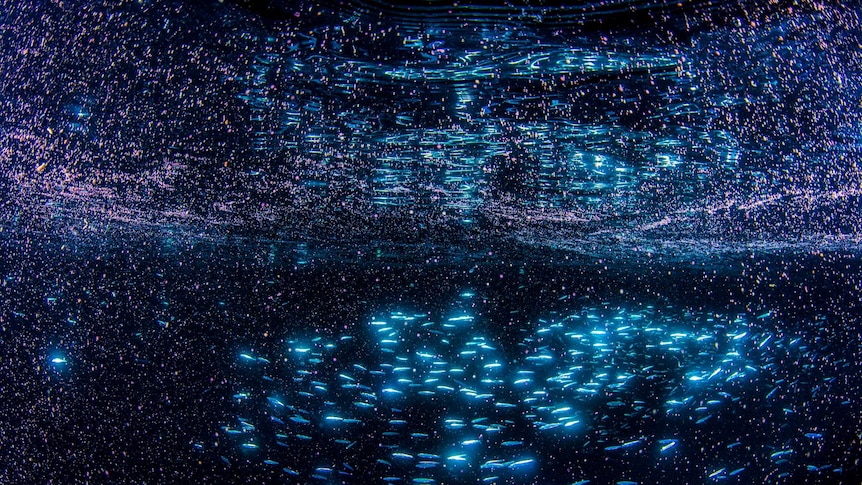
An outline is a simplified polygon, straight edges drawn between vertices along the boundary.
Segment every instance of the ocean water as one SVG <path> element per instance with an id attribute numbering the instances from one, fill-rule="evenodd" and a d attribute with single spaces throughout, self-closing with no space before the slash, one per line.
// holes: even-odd
<path id="1" fill-rule="evenodd" d="M 442 2 L 139 1 L 129 2 L 4 2 L 0 14 L 0 483 L 242 483 L 527 484 L 860 483 L 862 450 L 862 156 L 862 33 L 857 2 Z"/>

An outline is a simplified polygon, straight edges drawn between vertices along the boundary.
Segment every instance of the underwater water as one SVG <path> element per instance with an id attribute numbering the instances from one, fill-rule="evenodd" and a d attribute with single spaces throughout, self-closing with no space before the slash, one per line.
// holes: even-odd
<path id="1" fill-rule="evenodd" d="M 0 483 L 248 483 L 525 484 L 860 483 L 862 451 L 862 12 L 856 2 L 772 1 L 436 2 L 226 0 L 101 2 L 71 1 L 3 2 L 0 18 Z"/>

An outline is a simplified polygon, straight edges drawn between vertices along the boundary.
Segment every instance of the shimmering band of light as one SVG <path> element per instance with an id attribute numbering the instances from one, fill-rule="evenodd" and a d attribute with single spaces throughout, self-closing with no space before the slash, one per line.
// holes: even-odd
<path id="1" fill-rule="evenodd" d="M 859 131 L 858 21 L 857 11 L 818 4 L 787 11 L 779 3 L 763 8 L 755 2 L 595 2 L 497 7 L 482 1 L 463 4 L 390 5 L 385 2 L 305 6 L 276 2 L 267 10 L 287 14 L 267 27 L 254 22 L 252 2 L 223 2 L 207 14 L 185 5 L 178 16 L 140 3 L 128 6 L 83 4 L 64 13 L 40 5 L 11 11 L 2 21 L 9 42 L 5 63 L 25 67 L 11 72 L 2 94 L 9 115 L 0 140 L 0 164 L 8 192 L 0 225 L 104 242 L 118 230 L 150 237 L 154 231 L 181 232 L 196 240 L 237 235 L 299 243 L 322 241 L 325 246 L 416 242 L 436 236 L 462 249 L 479 240 L 540 253 L 547 248 L 600 257 L 626 259 L 636 250 L 671 258 L 753 250 L 790 251 L 859 249 L 860 210 Z M 167 39 L 179 39 L 157 63 L 148 57 Z M 442 10 L 455 12 L 440 24 L 426 17 Z M 579 28 L 548 27 L 567 17 Z M 661 28 L 641 32 L 641 17 Z M 18 25 L 49 26 L 32 32 Z M 93 40 L 78 47 L 82 32 Z M 33 42 L 51 34 L 57 42 Z M 596 20 L 595 30 L 578 23 Z M 107 57 L 104 46 L 118 47 Z"/>

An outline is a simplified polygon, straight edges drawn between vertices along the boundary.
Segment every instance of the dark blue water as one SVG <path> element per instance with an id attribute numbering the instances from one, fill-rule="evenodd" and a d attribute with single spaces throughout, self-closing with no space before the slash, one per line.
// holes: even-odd
<path id="1" fill-rule="evenodd" d="M 860 339 L 860 114 L 862 42 L 857 5 L 752 2 L 443 3 L 192 2 L 10 2 L 0 12 L 0 208 L 0 482 L 7 483 L 805 483 L 859 483 L 862 427 Z"/>

